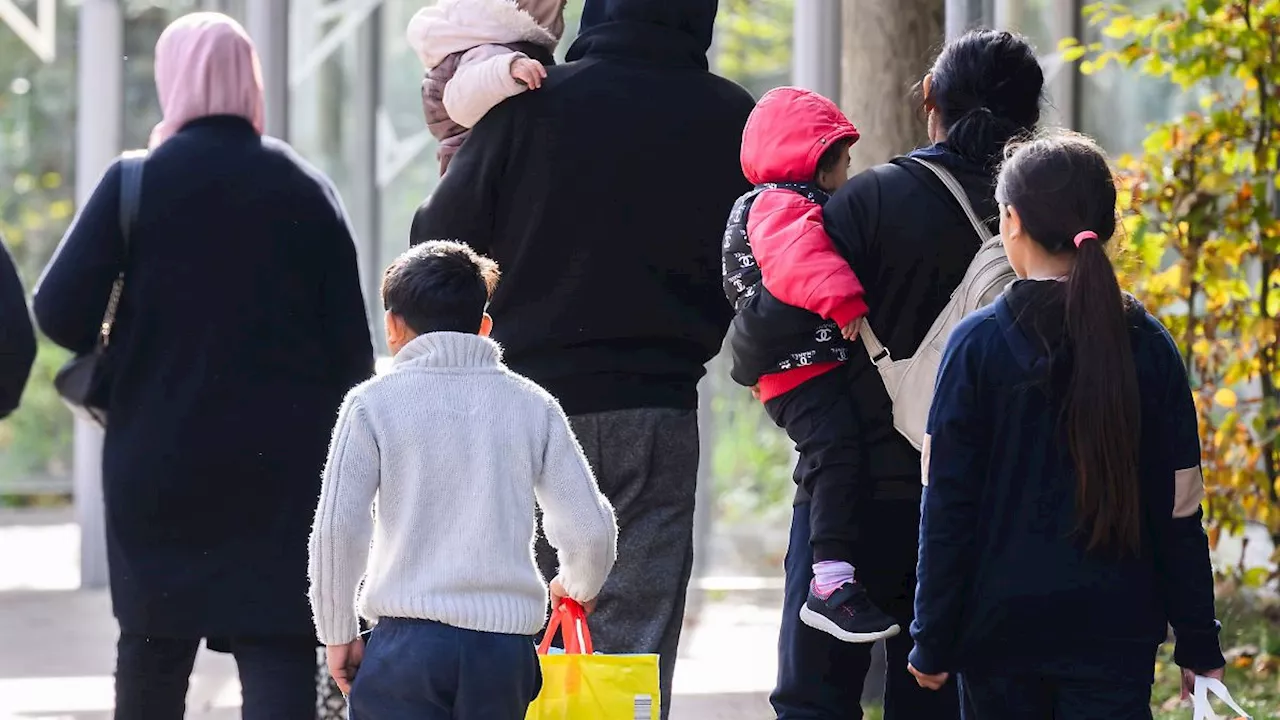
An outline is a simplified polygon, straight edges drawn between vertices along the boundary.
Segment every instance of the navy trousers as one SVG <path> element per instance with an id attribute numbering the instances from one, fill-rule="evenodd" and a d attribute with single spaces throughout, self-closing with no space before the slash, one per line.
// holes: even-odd
<path id="1" fill-rule="evenodd" d="M 780 632 L 778 684 L 770 699 L 779 720 L 861 720 L 863 714 L 860 705 L 864 681 L 870 667 L 872 644 L 848 644 L 803 624 L 798 617 L 812 579 L 812 554 L 810 550 L 810 509 L 807 503 L 795 505 L 785 566 L 784 608 Z M 912 618 L 918 543 L 919 503 L 913 500 L 877 500 L 864 503 L 860 515 L 858 579 L 865 585 L 872 600 L 904 628 L 899 635 L 886 641 L 885 720 L 955 720 L 960 717 L 958 695 L 953 681 L 937 692 L 920 688 L 906 668 L 912 641 L 906 630 Z"/>
<path id="2" fill-rule="evenodd" d="M 506 635 L 466 630 L 430 621 L 383 617 L 372 631 L 348 699 L 351 720 L 524 720 L 528 706 L 541 690 L 541 672 L 531 636 Z"/>
<path id="3" fill-rule="evenodd" d="M 959 680 L 963 720 L 1147 720 L 1153 718 L 1150 706 L 1151 683 L 1126 680 L 1105 681 L 1056 679 L 1036 676 L 985 676 L 962 673 Z"/>

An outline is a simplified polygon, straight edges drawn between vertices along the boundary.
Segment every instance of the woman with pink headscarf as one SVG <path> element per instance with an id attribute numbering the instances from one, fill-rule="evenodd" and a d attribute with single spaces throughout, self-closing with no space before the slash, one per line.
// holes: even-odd
<path id="1" fill-rule="evenodd" d="M 155 127 L 143 168 L 138 210 L 126 242 L 121 226 L 122 163 L 109 168 L 66 236 L 36 290 L 35 313 L 48 337 L 76 354 L 93 353 L 113 282 L 122 271 L 125 279 L 105 359 L 109 372 L 109 418 L 102 461 L 112 601 L 121 632 L 116 677 L 116 718 L 168 720 L 183 717 L 189 676 L 199 644 L 236 655 L 243 694 L 244 719 L 310 720 L 316 716 L 316 645 L 307 598 L 307 542 L 333 419 L 345 392 L 373 372 L 373 356 L 353 243 L 344 209 L 331 183 L 280 141 L 263 136 L 263 89 L 257 53 L 241 25 L 221 14 L 199 13 L 180 18 L 163 33 L 156 47 L 156 83 L 164 119 Z"/>

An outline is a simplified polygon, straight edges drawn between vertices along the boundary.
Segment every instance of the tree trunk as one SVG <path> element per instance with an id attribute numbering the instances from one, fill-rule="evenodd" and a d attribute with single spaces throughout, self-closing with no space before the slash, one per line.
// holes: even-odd
<path id="1" fill-rule="evenodd" d="M 941 0 L 845 0 L 843 12 L 843 34 L 842 107 L 861 132 L 861 139 L 852 149 L 852 170 L 857 172 L 925 143 L 927 139 L 923 114 L 912 97 L 912 88 L 929 69 L 944 37 L 945 3 Z"/>

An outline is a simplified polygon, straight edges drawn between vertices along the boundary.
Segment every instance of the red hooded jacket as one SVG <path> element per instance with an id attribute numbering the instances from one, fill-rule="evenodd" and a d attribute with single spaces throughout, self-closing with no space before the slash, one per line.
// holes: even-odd
<path id="1" fill-rule="evenodd" d="M 867 313 L 863 287 L 847 260 L 837 251 L 824 228 L 822 207 L 794 191 L 778 189 L 761 192 L 752 205 L 747 220 L 747 236 L 766 289 L 776 298 L 789 305 L 802 308 L 845 327 Z M 798 88 L 787 87 L 771 90 L 762 97 L 745 125 L 740 159 L 746 178 L 753 184 L 814 181 L 821 155 L 837 141 L 859 138 L 859 132 L 834 103 L 819 94 Z M 759 386 L 761 401 L 778 396 L 835 367 L 840 363 L 822 363 L 762 376 Z"/>

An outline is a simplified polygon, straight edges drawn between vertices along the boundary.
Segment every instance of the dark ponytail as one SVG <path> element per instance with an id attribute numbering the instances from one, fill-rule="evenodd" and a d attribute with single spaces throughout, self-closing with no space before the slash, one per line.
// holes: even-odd
<path id="1" fill-rule="evenodd" d="M 953 151 L 975 162 L 994 169 L 999 163 L 1005 146 L 1010 140 L 1031 133 L 1039 122 L 1044 83 L 1043 72 L 1032 47 L 1022 38 L 1007 31 L 972 31 L 948 44 L 938 57 L 932 69 L 927 105 L 937 112 L 947 136 L 946 143 Z"/>
<path id="2" fill-rule="evenodd" d="M 1067 439 L 1076 472 L 1079 528 L 1087 539 L 1087 549 L 1134 556 L 1141 550 L 1142 519 L 1138 464 L 1141 415 L 1137 376 L 1132 353 L 1125 300 L 1104 244 L 1115 234 L 1116 185 L 1105 155 L 1093 141 L 1074 133 L 1036 139 L 1011 149 L 999 175 L 997 201 L 1017 210 L 1024 234 L 1055 255 L 1075 254 L 1074 266 L 1065 284 L 1065 328 L 1070 354 L 1070 378 L 1063 408 Z"/>

